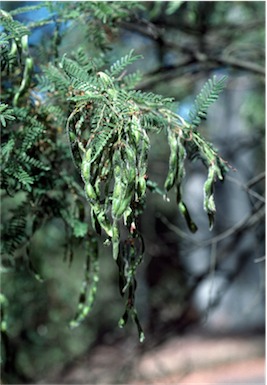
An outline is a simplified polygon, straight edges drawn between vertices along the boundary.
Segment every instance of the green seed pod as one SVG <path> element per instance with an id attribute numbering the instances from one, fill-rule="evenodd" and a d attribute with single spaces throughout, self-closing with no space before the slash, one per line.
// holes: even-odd
<path id="1" fill-rule="evenodd" d="M 105 211 L 100 205 L 99 203 L 94 203 L 92 206 L 92 211 L 93 209 L 98 222 L 102 229 L 106 232 L 109 237 L 112 237 L 112 229 L 111 224 L 107 218 Z"/>
<path id="2" fill-rule="evenodd" d="M 216 210 L 215 202 L 214 200 L 213 189 L 216 176 L 216 170 L 214 166 L 210 166 L 207 179 L 204 185 L 204 210 L 207 212 L 209 220 L 209 226 L 210 230 L 212 230 L 214 223 L 214 217 Z"/>
<path id="3" fill-rule="evenodd" d="M 85 153 L 85 158 L 87 162 L 91 162 L 92 150 L 91 148 L 88 148 Z"/>
<path id="4" fill-rule="evenodd" d="M 178 168 L 177 179 L 178 183 L 181 183 L 185 175 L 185 168 L 184 164 L 186 157 L 186 150 L 180 138 L 178 136 L 177 140 L 178 148 Z"/>
<path id="5" fill-rule="evenodd" d="M 112 231 L 112 243 L 113 257 L 116 261 L 117 259 L 119 254 L 119 250 L 120 236 L 118 224 L 116 220 L 113 222 Z"/>
<path id="6" fill-rule="evenodd" d="M 135 166 L 136 162 L 136 153 L 135 149 L 131 146 L 126 144 L 124 148 L 123 147 L 123 152 L 125 156 L 125 163 L 129 165 L 131 167 Z"/>
<path id="7" fill-rule="evenodd" d="M 147 173 L 147 169 L 148 155 L 150 143 L 149 144 L 149 139 L 145 131 L 142 131 L 143 135 L 144 134 L 141 142 L 137 156 L 138 160 L 137 168 L 137 172 L 138 178 L 136 182 L 137 186 L 137 190 L 138 189 L 138 185 L 143 186 L 139 189 L 144 192 L 145 185 L 143 179 L 145 179 L 145 177 Z M 143 194 L 142 192 L 141 195 Z"/>
<path id="8" fill-rule="evenodd" d="M 114 208 L 112 205 L 112 215 L 114 219 L 120 219 L 125 212 L 128 208 L 131 202 L 132 196 L 132 191 L 130 191 L 124 198 L 118 202 L 116 202 L 116 206 Z"/>
<path id="9" fill-rule="evenodd" d="M 84 157 L 81 164 L 81 175 L 85 183 L 89 182 L 90 178 L 90 162 L 87 161 L 85 157 Z"/>
<path id="10" fill-rule="evenodd" d="M 127 184 L 129 187 L 127 188 L 133 189 L 135 184 L 136 175 L 136 171 L 135 166 L 131 165 L 132 166 L 128 165 L 127 176 Z"/>
<path id="11" fill-rule="evenodd" d="M 140 122 L 137 116 L 133 115 L 132 117 L 131 124 L 131 136 L 135 145 L 136 148 L 138 148 L 140 142 L 141 136 L 141 129 Z"/>
<path id="12" fill-rule="evenodd" d="M 92 200 L 95 201 L 97 200 L 97 196 L 93 186 L 92 186 L 90 182 L 86 182 L 85 189 L 85 191 L 90 201 Z"/>
<path id="13" fill-rule="evenodd" d="M 139 199 L 140 199 L 145 195 L 146 191 L 146 181 L 144 176 L 142 176 L 138 178 L 137 187 L 137 194 Z"/>
<path id="14" fill-rule="evenodd" d="M 178 158 L 178 141 L 175 133 L 174 132 L 169 130 L 168 135 L 168 141 L 170 148 L 169 165 L 169 169 L 165 182 L 164 187 L 166 191 L 168 191 L 172 188 L 175 183 L 177 176 L 179 159 Z"/>
<path id="15" fill-rule="evenodd" d="M 94 185 L 95 191 L 97 196 L 100 197 L 101 193 L 101 180 L 99 176 L 96 178 L 96 180 Z"/>
<path id="16" fill-rule="evenodd" d="M 181 213 L 184 217 L 186 221 L 187 225 L 189 229 L 192 233 L 195 233 L 197 230 L 198 229 L 196 225 L 191 218 L 191 217 L 187 208 L 184 202 L 180 201 L 178 205 L 179 209 Z"/>

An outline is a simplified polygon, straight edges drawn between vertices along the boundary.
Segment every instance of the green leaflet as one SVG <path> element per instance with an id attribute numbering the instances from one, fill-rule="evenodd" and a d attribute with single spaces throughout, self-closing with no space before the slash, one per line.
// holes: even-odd
<path id="1" fill-rule="evenodd" d="M 213 103 L 218 99 L 220 93 L 222 92 L 226 85 L 227 76 L 224 76 L 218 80 L 214 75 L 213 78 L 208 80 L 203 87 L 201 91 L 195 100 L 194 106 L 190 112 L 189 115 L 191 122 L 191 126 L 193 129 L 200 125 L 202 119 L 206 119 L 208 109 L 211 105 Z"/>
<path id="2" fill-rule="evenodd" d="M 101 126 L 102 128 L 101 132 L 95 135 L 94 136 L 90 144 L 90 147 L 92 151 L 92 157 L 91 162 L 95 162 L 98 158 L 106 148 L 111 140 L 113 135 L 114 135 L 114 129 L 115 125 L 111 123 L 105 124 L 104 122 Z"/>
<path id="3" fill-rule="evenodd" d="M 3 126 L 6 127 L 7 122 L 5 121 L 10 120 L 14 120 L 15 118 L 16 117 L 12 115 L 13 113 L 13 109 L 10 108 L 9 109 L 7 104 L 2 104 L 1 102 L 0 107 L 0 121 Z"/>
<path id="4" fill-rule="evenodd" d="M 115 62 L 110 68 L 107 72 L 107 74 L 113 77 L 118 76 L 124 69 L 137 60 L 141 59 L 143 57 L 140 55 L 133 55 L 134 50 L 131 50 L 128 54 L 123 57 Z"/>

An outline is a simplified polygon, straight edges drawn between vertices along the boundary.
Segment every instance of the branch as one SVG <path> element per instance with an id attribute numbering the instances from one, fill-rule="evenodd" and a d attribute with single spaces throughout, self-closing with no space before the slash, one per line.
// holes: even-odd
<path id="1" fill-rule="evenodd" d="M 230 66 L 234 68 L 235 68 L 252 72 L 256 74 L 263 75 L 265 76 L 265 68 L 262 66 L 251 62 L 241 61 L 240 60 L 240 59 L 235 58 L 223 57 L 224 56 L 220 57 L 208 58 L 208 60 L 211 60 L 225 66 Z"/>
<path id="2" fill-rule="evenodd" d="M 265 179 L 265 172 L 266 171 L 262 172 L 248 181 L 247 186 L 247 187 L 251 188 L 250 187 L 256 184 L 262 180 Z"/>
<path id="3" fill-rule="evenodd" d="M 252 196 L 256 198 L 260 201 L 264 203 L 265 203 L 265 199 L 264 196 L 261 195 L 256 192 L 250 188 L 248 184 L 247 185 L 236 179 L 232 177 L 227 175 L 225 178 L 226 179 L 229 181 L 234 183 L 238 185 L 245 191 Z M 255 178 L 252 180 L 254 185 L 256 182 L 254 182 Z M 260 176 L 255 177 L 257 178 L 261 177 L 261 174 L 258 175 Z"/>
<path id="4" fill-rule="evenodd" d="M 166 226 L 180 237 L 188 240 L 196 246 L 199 247 L 203 247 L 211 245 L 211 244 L 220 242 L 236 233 L 239 233 L 252 227 L 265 216 L 265 208 L 262 202 L 257 209 L 253 214 L 250 213 L 234 225 L 228 229 L 216 236 L 202 241 L 198 241 L 176 226 L 169 222 L 167 218 L 161 215 L 158 216 Z"/>
<path id="5" fill-rule="evenodd" d="M 164 30 L 157 27 L 153 24 L 148 22 L 137 23 L 135 24 L 125 22 L 121 23 L 121 27 L 125 29 L 134 31 L 138 33 L 155 41 L 159 41 L 168 49 L 174 49 L 179 51 L 190 56 L 189 60 L 188 58 L 184 60 L 184 64 L 178 64 L 174 69 L 180 68 L 193 62 L 197 62 L 204 63 L 213 67 L 215 64 L 218 68 L 218 65 L 229 66 L 242 70 L 248 71 L 260 75 L 265 75 L 265 67 L 258 64 L 253 63 L 249 61 L 241 61 L 237 58 L 228 57 L 222 56 L 216 56 L 210 55 L 205 52 L 200 52 L 197 47 L 195 47 L 175 42 L 175 43 L 167 41 L 164 37 Z M 209 50 L 211 52 L 213 47 L 210 47 Z"/>

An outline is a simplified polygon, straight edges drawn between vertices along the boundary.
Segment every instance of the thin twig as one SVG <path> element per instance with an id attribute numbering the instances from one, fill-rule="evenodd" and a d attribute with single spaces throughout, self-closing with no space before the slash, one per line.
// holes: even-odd
<path id="1" fill-rule="evenodd" d="M 231 236 L 235 233 L 250 227 L 252 226 L 264 217 L 265 213 L 265 209 L 262 203 L 261 206 L 252 214 L 250 213 L 234 225 L 225 231 L 220 234 L 216 236 L 206 240 L 200 241 L 195 240 L 194 238 L 183 231 L 176 226 L 169 222 L 167 218 L 163 216 L 159 215 L 161 220 L 168 228 L 174 232 L 180 237 L 188 240 L 195 245 L 199 247 L 203 247 L 211 245 L 214 242 L 218 243 L 227 238 Z"/>
<path id="2" fill-rule="evenodd" d="M 250 187 L 264 179 L 265 179 L 265 171 L 262 172 L 248 181 L 247 186 L 248 187 Z"/>
<path id="3" fill-rule="evenodd" d="M 229 181 L 238 185 L 249 194 L 254 197 L 258 199 L 260 201 L 264 203 L 265 203 L 265 198 L 261 195 L 256 192 L 248 187 L 249 183 L 250 183 L 251 186 L 251 182 L 248 183 L 248 184 L 244 184 L 244 183 L 228 175 L 224 178 L 227 179 Z M 257 183 L 258 182 L 254 182 L 255 178 L 253 178 L 253 182 L 252 185 Z M 256 180 L 259 181 L 259 179 Z M 265 172 L 264 175 L 265 177 Z"/>

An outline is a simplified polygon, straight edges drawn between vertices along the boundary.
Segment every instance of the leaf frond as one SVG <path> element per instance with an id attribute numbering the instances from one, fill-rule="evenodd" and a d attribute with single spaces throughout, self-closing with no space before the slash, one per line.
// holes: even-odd
<path id="1" fill-rule="evenodd" d="M 215 75 L 214 77 L 206 82 L 198 96 L 196 98 L 193 107 L 189 113 L 190 122 L 193 129 L 199 126 L 202 120 L 202 119 L 206 119 L 208 109 L 211 105 L 213 103 L 218 99 L 220 93 L 222 92 L 226 85 L 227 76 L 224 76 L 218 80 Z"/>

